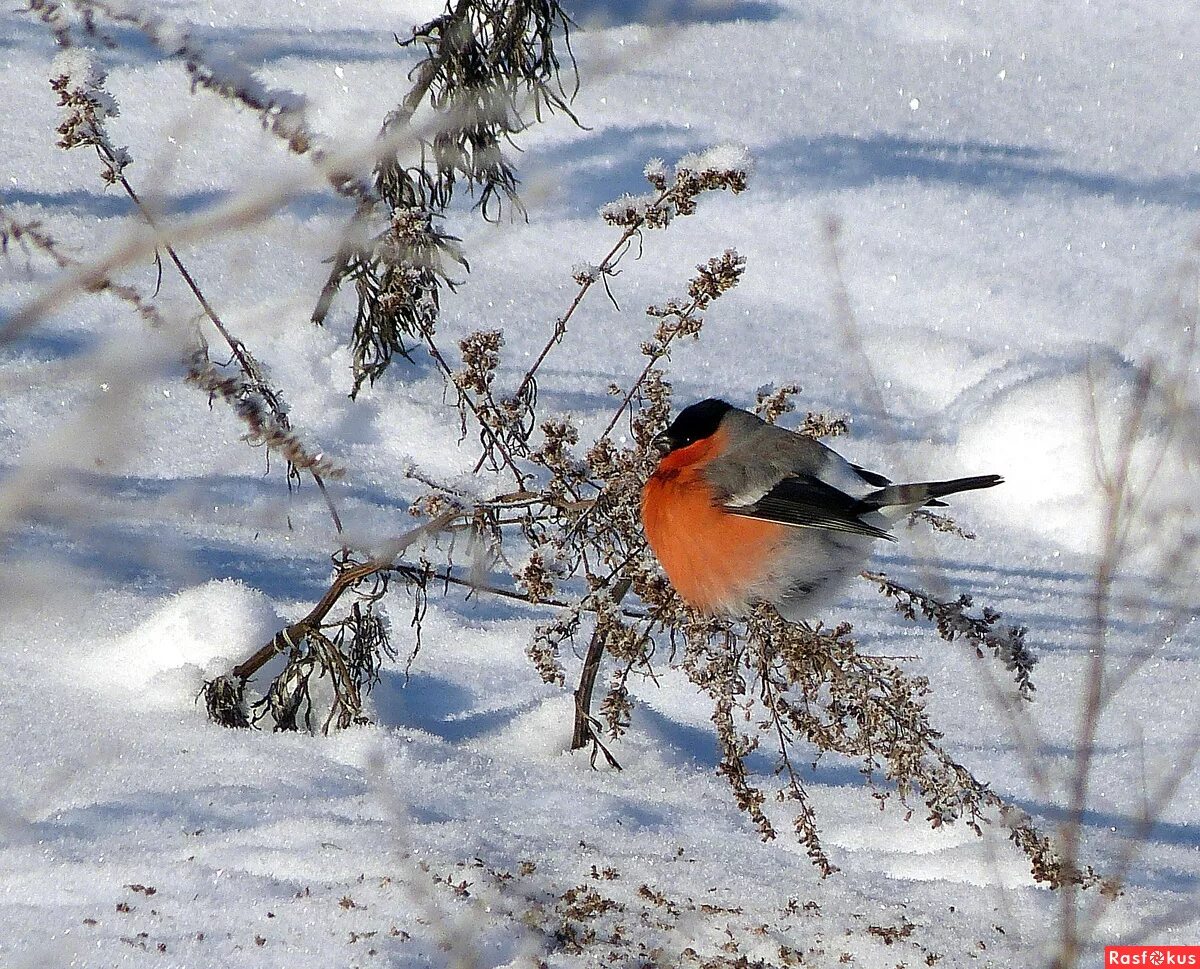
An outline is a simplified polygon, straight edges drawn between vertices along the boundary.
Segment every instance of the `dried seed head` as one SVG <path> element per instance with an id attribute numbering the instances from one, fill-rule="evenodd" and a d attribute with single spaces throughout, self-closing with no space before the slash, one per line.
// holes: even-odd
<path id="1" fill-rule="evenodd" d="M 848 433 L 849 422 L 846 416 L 813 412 L 809 411 L 797 432 L 806 436 L 814 438 L 836 437 Z"/>
<path id="2" fill-rule="evenodd" d="M 495 371 L 500 362 L 500 351 L 504 344 L 502 332 L 498 330 L 476 331 L 460 341 L 459 346 L 462 356 L 462 368 L 454 374 L 455 383 L 462 390 L 472 392 L 479 396 L 488 394 L 495 377 Z"/>
<path id="3" fill-rule="evenodd" d="M 106 119 L 120 115 L 117 102 L 105 88 L 106 75 L 103 69 L 88 51 L 72 47 L 60 53 L 54 63 L 54 76 L 50 82 L 59 99 L 59 106 L 66 109 L 65 119 L 58 125 L 59 147 L 70 149 L 83 146 L 94 147 L 101 161 L 101 178 L 107 184 L 115 183 L 132 160 L 127 150 L 114 144 L 109 137 L 106 126 Z"/>
<path id="4" fill-rule="evenodd" d="M 514 573 L 514 577 L 519 587 L 525 591 L 532 603 L 538 603 L 553 598 L 556 591 L 554 574 L 542 553 L 535 550 L 523 568 Z"/>
<path id="5" fill-rule="evenodd" d="M 759 389 L 756 396 L 755 413 L 765 421 L 772 424 L 776 423 L 783 414 L 794 411 L 795 405 L 791 398 L 800 393 L 802 388 L 797 384 L 786 384 L 776 389 L 769 385 Z"/>

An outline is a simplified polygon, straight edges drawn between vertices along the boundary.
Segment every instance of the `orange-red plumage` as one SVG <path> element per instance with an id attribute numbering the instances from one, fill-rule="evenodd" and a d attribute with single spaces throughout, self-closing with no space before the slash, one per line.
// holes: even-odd
<path id="1" fill-rule="evenodd" d="M 677 593 L 694 608 L 707 613 L 720 612 L 743 603 L 758 577 L 767 571 L 787 528 L 773 522 L 730 514 L 721 508 L 702 472 L 705 465 L 724 451 L 727 431 L 720 431 L 665 456 L 643 490 L 642 521 L 648 539 Z"/>

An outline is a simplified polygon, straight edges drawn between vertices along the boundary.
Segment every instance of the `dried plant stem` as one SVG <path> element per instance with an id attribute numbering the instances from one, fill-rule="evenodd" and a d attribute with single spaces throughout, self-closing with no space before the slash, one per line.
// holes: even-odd
<path id="1" fill-rule="evenodd" d="M 280 394 L 266 381 L 259 363 L 242 341 L 234 336 L 217 313 L 172 245 L 164 242 L 163 247 L 182 278 L 199 303 L 204 312 L 229 347 L 245 377 L 262 397 L 283 429 L 290 430 L 290 422 Z M 150 227 L 157 233 L 158 226 L 151 212 L 121 171 L 115 177 Z M 321 493 L 338 534 L 343 534 L 343 525 L 335 504 L 320 473 L 309 467 L 309 472 Z M 104 144 L 96 144 L 97 152 L 104 156 L 110 153 Z"/>
<path id="2" fill-rule="evenodd" d="M 468 393 L 460 392 L 460 401 L 465 403 L 475 418 L 485 439 L 490 439 L 491 445 L 485 448 L 481 461 L 493 448 L 499 451 L 504 464 L 513 474 L 517 488 L 523 491 L 529 476 L 525 475 L 517 465 L 513 456 L 499 436 L 487 422 L 478 403 Z M 424 329 L 422 335 L 430 355 L 450 386 L 455 386 L 454 373 L 429 331 Z M 475 473 L 480 469 L 477 465 Z"/>
<path id="3" fill-rule="evenodd" d="M 433 572 L 424 567 L 395 561 L 413 544 L 427 536 L 450 530 L 455 520 L 468 516 L 464 509 L 457 507 L 442 513 L 423 525 L 389 541 L 382 552 L 363 563 L 339 570 L 321 598 L 305 616 L 281 629 L 265 644 L 223 676 L 206 685 L 205 692 L 212 718 L 226 725 L 249 726 L 247 718 L 231 722 L 228 717 L 215 712 L 214 699 L 234 695 L 241 699 L 248 681 L 274 657 L 297 647 L 309 637 L 319 635 L 325 619 L 347 592 L 374 576 L 390 572 L 415 581 L 434 580 L 517 601 L 560 608 L 574 608 L 574 604 L 558 599 L 536 598 L 524 593 L 455 576 L 448 569 Z M 630 587 L 630 580 L 620 580 L 614 588 L 612 599 L 619 604 Z M 591 732 L 589 736 L 616 768 L 620 767 Z M 631 618 L 646 619 L 645 613 L 626 610 L 625 615 Z M 594 636 L 595 664 L 598 669 L 600 652 Z M 336 650 L 329 654 L 336 660 Z"/>
<path id="4" fill-rule="evenodd" d="M 314 325 L 323 325 L 356 248 L 355 242 L 379 201 L 378 197 L 372 194 L 361 198 L 343 236 L 343 241 L 333 259 L 331 270 L 318 298 L 311 319 Z M 447 42 L 435 57 L 428 59 L 421 64 L 416 81 L 397 110 L 388 115 L 379 133 L 379 141 L 392 141 L 397 131 L 407 131 L 416 112 L 425 98 L 435 78 L 455 49 Z M 461 24 L 472 0 L 459 0 L 449 17 L 452 24 Z"/>
<path id="5" fill-rule="evenodd" d="M 861 373 L 865 378 L 865 388 L 877 417 L 882 418 L 888 414 L 888 408 L 879 380 L 863 342 L 862 335 L 853 306 L 843 270 L 840 247 L 842 227 L 841 220 L 834 215 L 826 219 L 824 227 L 824 238 L 831 277 L 834 318 L 851 352 L 861 363 Z"/>
<path id="6" fill-rule="evenodd" d="M 388 544 L 388 557 L 371 559 L 364 563 L 340 571 L 318 603 L 301 619 L 278 631 L 269 642 L 231 670 L 229 676 L 243 685 L 274 656 L 299 643 L 319 626 L 347 589 L 369 577 L 392 567 L 396 557 L 422 538 L 444 530 L 462 512 L 456 508 L 445 512 L 426 523 L 399 536 Z"/>
<path id="7" fill-rule="evenodd" d="M 35 222 L 24 222 L 14 218 L 0 206 L 0 241 L 6 249 L 10 240 L 20 243 L 28 243 L 51 258 L 60 270 L 69 271 L 77 269 L 81 263 L 62 252 L 57 242 Z M 95 281 L 87 291 L 97 293 L 106 292 L 125 302 L 153 327 L 166 328 L 168 324 L 160 310 L 133 287 L 116 282 L 110 278 L 104 277 Z M 4 338 L 0 334 L 0 343 Z"/>
<path id="8" fill-rule="evenodd" d="M 797 805 L 793 826 L 810 859 L 825 877 L 840 870 L 830 861 L 820 843 L 816 815 L 801 779 L 795 767 L 791 751 L 794 744 L 794 732 L 786 721 L 787 707 L 769 668 L 769 659 L 765 654 L 760 657 L 759 668 L 760 701 L 767 711 L 770 723 L 775 731 L 780 753 L 776 768 L 777 774 L 786 778 L 786 792 L 783 796 Z"/>
<path id="9" fill-rule="evenodd" d="M 727 250 L 722 256 L 711 259 L 705 264 L 697 267 L 698 273 L 689 284 L 690 301 L 682 306 L 672 300 L 664 307 L 649 307 L 648 314 L 660 320 L 654 340 L 644 346 L 643 351 L 648 361 L 630 386 L 604 429 L 597 438 L 597 442 L 606 440 L 658 363 L 669 355 L 672 343 L 682 335 L 698 336 L 702 325 L 702 318 L 696 314 L 707 308 L 722 293 L 736 285 L 745 267 L 745 260 L 733 250 Z"/>
<path id="10" fill-rule="evenodd" d="M 607 278 L 612 275 L 627 251 L 633 237 L 642 231 L 646 221 L 644 217 L 640 221 L 626 227 L 617 241 L 606 254 L 594 271 L 583 274 L 579 277 L 579 288 L 567 309 L 555 322 L 550 336 L 524 375 L 513 397 L 519 400 L 531 392 L 535 385 L 537 373 L 553 349 L 560 344 L 567 331 L 567 325 L 594 284 L 604 278 L 607 287 Z M 674 189 L 663 189 L 651 204 L 651 208 L 656 208 L 664 202 Z M 485 462 L 485 455 L 481 455 L 474 468 L 477 474 Z"/>
<path id="11" fill-rule="evenodd" d="M 605 640 L 601 628 L 597 627 L 592 634 L 582 667 L 579 684 L 574 693 L 575 708 L 571 750 L 580 750 L 589 743 L 599 745 L 599 739 L 593 727 L 591 707 L 596 679 L 598 675 L 605 646 Z M 620 605 L 632 586 L 632 578 L 623 575 L 613 586 L 610 595 L 614 605 Z M 609 763 L 615 763 L 609 755 Z"/>
<path id="12" fill-rule="evenodd" d="M 311 316 L 311 322 L 315 325 L 323 325 L 338 291 L 355 248 L 350 242 L 365 224 L 375 206 L 374 200 L 363 199 L 358 202 L 354 215 L 343 235 L 343 240 L 333 258 L 332 267 L 319 295 Z"/>
<path id="13" fill-rule="evenodd" d="M 344 472 L 324 455 L 310 453 L 286 424 L 266 405 L 258 384 L 218 370 L 209 360 L 203 345 L 191 355 L 186 380 L 212 395 L 225 399 L 249 428 L 247 439 L 283 455 L 294 468 L 303 468 L 317 477 L 338 477 Z M 10 242 L 31 246 L 48 255 L 60 269 L 71 271 L 80 264 L 62 252 L 55 241 L 35 224 L 20 222 L 0 208 L 0 246 L 7 247 Z M 134 287 L 105 278 L 98 279 L 88 288 L 88 292 L 109 294 L 128 304 L 153 328 L 168 329 L 171 325 L 155 304 L 146 298 Z M 336 510 L 330 506 L 331 514 L 336 515 Z"/>
<path id="14" fill-rule="evenodd" d="M 226 203 L 168 225 L 160 225 L 156 233 L 130 234 L 92 262 L 74 267 L 74 271 L 46 288 L 11 314 L 0 327 L 0 343 L 13 339 L 37 321 L 79 294 L 93 291 L 118 270 L 152 256 L 167 243 L 178 245 L 203 240 L 258 224 L 306 189 L 337 172 L 355 168 L 365 160 L 376 159 L 404 149 L 423 137 L 433 137 L 445 127 L 435 119 L 408 132 L 394 134 L 365 148 L 351 149 L 336 155 L 329 153 L 307 173 L 279 178 L 266 186 L 258 186 L 236 195 Z"/>
<path id="15" fill-rule="evenodd" d="M 982 658 L 984 646 L 1011 671 L 1020 695 L 1031 701 L 1034 690 L 1032 674 L 1036 658 L 1025 643 L 1026 628 L 999 625 L 999 614 L 985 606 L 980 616 L 971 616 L 967 610 L 973 605 L 972 597 L 965 595 L 950 601 L 941 601 L 929 594 L 904 585 L 879 572 L 863 571 L 860 576 L 876 584 L 882 594 L 894 599 L 896 610 L 911 621 L 915 621 L 919 614 L 936 625 L 939 635 L 949 643 L 959 638 L 974 645 L 977 654 Z"/>
<path id="16" fill-rule="evenodd" d="M 468 589 L 472 592 L 479 592 L 529 604 L 546 605 L 558 608 L 570 608 L 572 604 L 560 599 L 534 598 L 528 594 L 479 581 L 473 578 L 459 578 L 446 569 L 428 575 L 431 580 Z M 416 567 L 406 563 L 399 563 L 388 568 L 392 571 L 407 578 L 418 578 L 418 572 Z"/>
<path id="17" fill-rule="evenodd" d="M 1152 385 L 1149 371 L 1142 368 L 1128 415 L 1122 425 L 1113 469 L 1104 469 L 1102 484 L 1105 492 L 1105 514 L 1102 551 L 1096 568 L 1092 598 L 1091 636 L 1092 643 L 1083 690 L 1083 700 L 1069 785 L 1068 817 L 1061 836 L 1063 858 L 1067 865 L 1074 866 L 1078 857 L 1098 732 L 1105 698 L 1104 687 L 1113 585 L 1120 563 L 1126 552 L 1126 543 L 1132 523 L 1130 488 L 1134 447 L 1142 432 Z M 1067 884 L 1061 896 L 1058 949 L 1053 963 L 1054 969 L 1071 969 L 1078 965 L 1083 941 L 1079 927 L 1080 908 L 1076 886 Z"/>

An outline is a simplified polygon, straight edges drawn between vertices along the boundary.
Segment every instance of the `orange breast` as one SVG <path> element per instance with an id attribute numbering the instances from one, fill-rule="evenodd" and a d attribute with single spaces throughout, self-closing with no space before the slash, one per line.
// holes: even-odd
<path id="1" fill-rule="evenodd" d="M 649 542 L 677 592 L 694 608 L 709 613 L 737 610 L 744 605 L 752 589 L 766 573 L 786 528 L 776 524 L 729 514 L 713 504 L 712 493 L 701 472 L 705 464 L 721 450 L 720 432 L 712 437 L 667 455 L 644 487 L 642 507 L 643 526 Z"/>

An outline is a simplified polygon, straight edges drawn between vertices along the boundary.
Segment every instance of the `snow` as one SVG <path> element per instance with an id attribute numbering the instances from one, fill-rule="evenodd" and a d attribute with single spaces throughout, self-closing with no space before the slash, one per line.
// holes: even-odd
<path id="1" fill-rule="evenodd" d="M 326 588 L 336 539 L 321 494 L 309 483 L 291 492 L 230 411 L 181 383 L 184 333 L 154 333 L 115 298 L 95 295 L 65 304 L 0 349 L 0 736 L 0 965 L 201 967 L 696 964 L 719 955 L 814 966 L 1046 966 L 1060 919 L 1059 894 L 1034 885 L 1023 858 L 996 828 L 976 835 L 876 806 L 852 765 L 827 759 L 805 774 L 837 875 L 821 880 L 780 819 L 780 838 L 762 844 L 719 778 L 709 705 L 677 670 L 637 683 L 632 730 L 611 746 L 622 772 L 568 752 L 576 655 L 566 654 L 567 688 L 542 684 L 523 652 L 545 610 L 455 589 L 431 594 L 420 653 L 411 658 L 411 602 L 397 594 L 387 608 L 399 650 L 369 701 L 376 723 L 326 737 L 217 729 L 206 721 L 198 688 L 310 609 Z M 626 386 L 644 364 L 637 346 L 653 329 L 639 310 L 681 293 L 694 266 L 732 246 L 748 259 L 743 283 L 712 306 L 700 341 L 679 346 L 669 364 L 679 403 L 719 393 L 746 407 L 763 384 L 801 383 L 797 409 L 849 414 L 851 435 L 829 442 L 851 460 L 901 479 L 1000 472 L 1004 487 L 956 498 L 951 511 L 977 541 L 912 529 L 874 562 L 891 575 L 972 595 L 1030 629 L 1038 694 L 1028 709 L 1034 764 L 1003 713 L 989 663 L 902 620 L 865 582 L 852 585 L 837 608 L 863 642 L 931 680 L 930 713 L 952 753 L 1051 831 L 1063 820 L 1090 657 L 1105 504 L 1099 474 L 1112 467 L 1143 364 L 1186 371 L 1186 264 L 1195 261 L 1199 21 L 1189 3 L 1038 5 L 1023 2 L 647 3 L 579 4 L 580 129 L 559 118 L 518 140 L 528 220 L 486 224 L 459 205 L 446 222 L 473 267 L 462 288 L 443 297 L 445 346 L 481 328 L 505 331 L 498 385 L 511 388 L 619 233 L 596 213 L 648 201 L 646 175 L 754 165 L 747 192 L 700 197 L 698 214 L 642 236 L 642 254 L 606 280 L 621 309 L 592 291 L 538 377 L 542 408 L 600 428 L 611 412 L 610 383 Z M 404 91 L 417 52 L 394 44 L 439 4 L 181 0 L 159 9 L 122 3 L 154 43 L 114 28 L 118 49 L 59 53 L 37 18 L 10 10 L 0 21 L 0 65 L 10 97 L 0 125 L 6 160 L 0 203 L 13 218 L 38 221 L 76 259 L 109 252 L 138 222 L 122 191 L 99 184 L 94 154 L 56 149 L 54 75 L 107 84 L 107 135 L 135 158 L 124 172 L 158 211 L 188 219 L 277 182 L 304 187 L 266 224 L 184 245 L 181 255 L 223 317 L 270 370 L 300 439 L 348 471 L 332 489 L 352 540 L 375 547 L 415 526 L 407 505 L 429 489 L 412 472 L 478 498 L 497 492 L 430 367 L 398 369 L 349 401 L 351 300 L 340 299 L 324 329 L 307 323 L 353 203 L 335 196 L 250 112 L 197 89 L 173 51 L 187 47 L 330 147 L 368 146 Z M 1103 872 L 1137 845 L 1124 893 L 1090 932 L 1081 965 L 1100 965 L 1103 944 L 1140 933 L 1157 942 L 1200 942 L 1200 791 L 1194 712 L 1200 665 L 1194 572 L 1168 560 L 1196 532 L 1196 458 L 1156 412 L 1130 461 L 1147 513 L 1116 584 L 1106 658 L 1121 686 L 1102 710 L 1084 819 L 1084 857 Z M 12 245 L 0 268 L 0 323 L 58 279 L 49 261 Z M 166 265 L 158 302 L 172 318 L 194 319 L 195 302 Z M 834 302 L 834 250 L 854 317 L 850 335 Z M 148 258 L 121 274 L 149 294 L 156 274 Z M 568 922 L 597 934 L 576 953 L 562 929 Z M 1139 820 L 1161 790 L 1162 819 L 1143 832 Z"/>
<path id="2" fill-rule="evenodd" d="M 752 157 L 746 147 L 738 144 L 721 144 L 708 148 L 703 151 L 687 154 L 680 158 L 676 166 L 677 169 L 700 173 L 712 171 L 740 171 L 750 175 L 754 169 Z"/>

